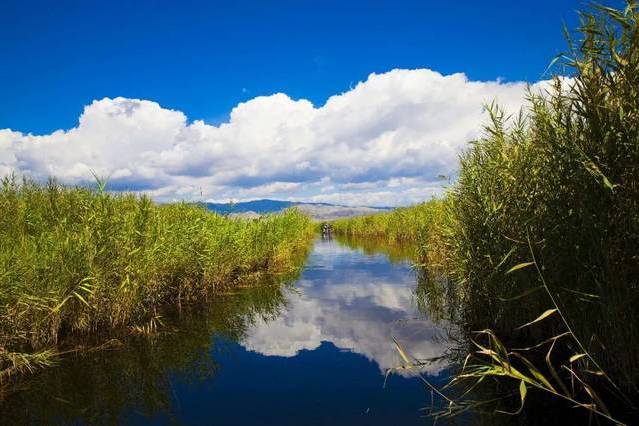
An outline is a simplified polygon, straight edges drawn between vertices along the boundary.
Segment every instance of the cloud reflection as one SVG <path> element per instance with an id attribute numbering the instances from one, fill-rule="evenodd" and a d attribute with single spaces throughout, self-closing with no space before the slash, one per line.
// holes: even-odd
<path id="1" fill-rule="evenodd" d="M 435 358 L 443 355 L 448 346 L 443 337 L 443 329 L 418 313 L 413 300 L 413 293 L 416 277 L 407 264 L 392 265 L 384 256 L 368 256 L 339 245 L 335 242 L 319 242 L 296 289 L 288 294 L 288 308 L 274 321 L 258 321 L 248 333 L 243 344 L 247 349 L 268 356 L 294 357 L 300 350 L 315 350 L 324 341 L 332 343 L 338 348 L 360 354 L 377 364 L 382 372 L 389 368 L 401 365 L 401 360 L 393 344 L 392 336 L 401 342 L 412 356 L 421 359 Z M 431 364 L 423 370 L 429 374 L 437 374 L 447 366 L 440 361 Z"/>

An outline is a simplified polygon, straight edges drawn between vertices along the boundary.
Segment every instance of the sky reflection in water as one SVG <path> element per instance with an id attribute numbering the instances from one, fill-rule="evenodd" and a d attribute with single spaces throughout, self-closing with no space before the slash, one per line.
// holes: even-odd
<path id="1" fill-rule="evenodd" d="M 414 299 L 416 276 L 408 262 L 391 263 L 386 256 L 365 254 L 334 241 L 318 240 L 299 279 L 289 287 L 273 286 L 244 291 L 217 302 L 203 315 L 196 316 L 176 333 L 169 333 L 154 339 L 138 339 L 115 351 L 100 351 L 88 356 L 71 359 L 27 382 L 24 390 L 9 396 L 0 406 L 0 423 L 63 424 L 114 423 L 122 424 L 313 425 L 429 424 L 429 419 L 420 418 L 420 408 L 429 405 L 429 397 L 421 381 L 407 372 L 391 375 L 383 388 L 385 370 L 402 363 L 392 341 L 395 336 L 417 359 L 441 356 L 447 347 L 442 330 L 417 311 Z M 443 383 L 447 380 L 446 364 L 438 361 L 425 369 L 433 383 Z"/>
<path id="2" fill-rule="evenodd" d="M 295 289 L 289 291 L 287 309 L 274 321 L 260 321 L 249 332 L 243 344 L 247 349 L 264 355 L 291 357 L 297 355 L 300 350 L 315 350 L 323 342 L 328 342 L 340 349 L 363 355 L 378 366 L 382 375 L 386 369 L 402 364 L 392 341 L 392 336 L 403 344 L 414 357 L 422 359 L 441 356 L 447 348 L 441 329 L 417 312 L 413 298 L 416 278 L 408 263 L 390 264 L 384 255 L 364 255 L 333 241 L 322 241 L 317 244 Z M 446 366 L 440 362 L 427 367 L 425 371 L 430 374 L 439 374 Z"/>

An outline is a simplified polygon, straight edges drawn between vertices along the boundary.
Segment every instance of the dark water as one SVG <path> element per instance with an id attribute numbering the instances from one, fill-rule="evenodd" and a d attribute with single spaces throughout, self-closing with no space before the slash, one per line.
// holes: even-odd
<path id="1" fill-rule="evenodd" d="M 390 374 L 384 388 L 385 369 L 401 365 L 401 359 L 391 338 L 396 338 L 412 356 L 425 359 L 443 355 L 448 346 L 443 329 L 419 312 L 415 298 L 416 276 L 407 261 L 391 262 L 387 256 L 350 248 L 336 241 L 318 240 L 300 276 L 288 283 L 267 285 L 226 295 L 208 307 L 167 322 L 168 331 L 155 337 L 131 338 L 118 347 L 64 360 L 61 365 L 24 382 L 21 389 L 7 396 L 0 406 L 0 421 L 4 424 L 85 424 L 90 423 L 127 424 L 266 425 L 391 425 L 431 424 L 420 409 L 430 405 L 430 395 L 421 380 L 408 370 Z M 437 360 L 423 370 L 429 381 L 440 385 L 447 380 L 447 363 Z"/>

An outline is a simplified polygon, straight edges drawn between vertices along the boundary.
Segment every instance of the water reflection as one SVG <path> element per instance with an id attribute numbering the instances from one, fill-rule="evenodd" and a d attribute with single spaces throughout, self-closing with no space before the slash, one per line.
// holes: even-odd
<path id="1" fill-rule="evenodd" d="M 221 365 L 214 354 L 225 350 L 225 343 L 241 340 L 254 322 L 275 317 L 285 305 L 284 284 L 247 289 L 238 294 L 219 299 L 205 308 L 183 312 L 180 316 L 166 319 L 166 331 L 151 337 L 129 337 L 121 339 L 122 343 L 111 348 L 64 360 L 60 366 L 46 371 L 21 383 L 0 403 L 0 424 L 114 424 L 131 423 L 136 417 L 163 416 L 168 422 L 177 410 L 173 378 L 178 377 L 180 382 L 195 384 L 211 379 L 219 372 Z"/>
<path id="2" fill-rule="evenodd" d="M 360 251 L 366 255 L 385 254 L 391 263 L 397 263 L 415 259 L 417 251 L 417 246 L 408 243 L 402 244 L 393 243 L 379 239 L 365 238 L 350 236 L 336 235 L 335 238 L 339 243 L 347 247 Z"/>
<path id="3" fill-rule="evenodd" d="M 219 424 L 230 425 L 253 424 L 425 424 L 419 409 L 428 404 L 422 382 L 406 373 L 389 378 L 387 389 L 383 387 L 385 369 L 398 365 L 400 360 L 392 342 L 393 335 L 417 358 L 429 358 L 441 356 L 447 347 L 441 328 L 418 309 L 415 300 L 416 276 L 408 262 L 390 263 L 385 254 L 366 254 L 333 241 L 318 241 L 301 275 L 226 295 L 206 307 L 166 318 L 169 331 L 152 338 L 127 338 L 121 347 L 66 360 L 59 366 L 22 383 L 22 388 L 7 396 L 0 404 L 0 423 L 7 424 Z M 439 360 L 425 370 L 436 384 L 447 380 L 446 365 Z"/>
<path id="4" fill-rule="evenodd" d="M 448 347 L 443 337 L 442 328 L 420 314 L 414 303 L 415 275 L 408 262 L 390 266 L 383 256 L 354 254 L 352 250 L 334 242 L 322 242 L 317 245 L 295 291 L 288 295 L 287 309 L 273 322 L 260 321 L 249 331 L 244 343 L 248 349 L 265 355 L 290 357 L 298 354 L 300 350 L 312 350 L 320 346 L 321 342 L 330 342 L 338 348 L 360 354 L 376 364 L 381 372 L 402 363 L 392 341 L 392 336 L 402 343 L 413 356 L 422 359 L 441 357 Z M 428 374 L 438 374 L 447 366 L 440 361 L 429 365 L 425 370 Z"/>

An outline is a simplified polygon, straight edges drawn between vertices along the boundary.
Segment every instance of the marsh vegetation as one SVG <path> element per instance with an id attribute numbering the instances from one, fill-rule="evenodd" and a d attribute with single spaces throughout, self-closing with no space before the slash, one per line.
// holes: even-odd
<path id="1" fill-rule="evenodd" d="M 398 358 L 390 336 L 396 336 L 411 353 L 424 358 L 438 358 L 447 347 L 444 330 L 421 314 L 414 302 L 415 275 L 409 262 L 395 258 L 393 262 L 384 254 L 346 246 L 334 240 L 317 238 L 310 254 L 302 253 L 296 264 L 305 266 L 289 274 L 267 275 L 253 285 L 229 288 L 206 303 L 165 310 L 161 327 L 152 335 L 132 334 L 116 335 L 117 343 L 108 347 L 65 357 L 57 366 L 23 378 L 7 392 L 0 404 L 0 419 L 7 424 L 209 424 L 298 425 L 302 424 L 421 425 L 430 421 L 419 416 L 424 400 L 421 381 L 410 371 L 400 371 L 385 377 L 386 369 L 395 365 Z M 433 362 L 424 373 L 436 383 L 443 383 L 448 376 L 446 360 Z"/>
<path id="2" fill-rule="evenodd" d="M 116 345 L 76 357 L 70 357 L 64 365 L 25 378 L 5 395 L 5 406 L 0 405 L 4 424 L 75 424 L 79 421 L 89 424 L 120 424 L 132 421 L 131 410 L 150 417 L 170 409 L 173 402 L 171 377 L 179 376 L 184 382 L 196 383 L 213 378 L 222 367 L 212 354 L 223 352 L 225 347 L 244 338 L 251 325 L 261 318 L 272 318 L 278 315 L 286 303 L 285 290 L 299 274 L 299 269 L 292 273 L 270 278 L 256 286 L 251 286 L 216 296 L 207 304 L 185 307 L 182 312 L 167 312 L 162 329 L 150 336 L 134 334 L 120 335 Z M 300 266 L 305 259 L 301 257 L 297 262 Z"/>
<path id="3" fill-rule="evenodd" d="M 108 337 L 116 331 L 138 334 L 153 334 L 163 323 L 163 310 L 211 301 L 219 292 L 254 281 L 266 274 L 285 273 L 299 267 L 295 260 L 308 249 L 314 228 L 308 218 L 295 210 L 254 220 L 231 219 L 185 203 L 158 205 L 146 197 L 113 194 L 101 190 L 64 187 L 53 181 L 45 185 L 5 177 L 0 184 L 0 330 L 0 385 L 9 381 L 12 376 L 51 365 L 59 355 L 75 351 L 82 347 L 82 337 Z"/>
<path id="4" fill-rule="evenodd" d="M 448 306 L 466 336 L 468 359 L 461 358 L 456 383 L 471 386 L 496 381 L 502 397 L 491 405 L 504 412 L 524 413 L 526 399 L 553 401 L 567 411 L 614 423 L 635 421 L 639 413 L 639 356 L 635 349 L 639 344 L 639 261 L 639 10 L 633 1 L 623 10 L 600 8 L 583 15 L 577 38 L 569 38 L 569 52 L 559 59 L 561 73 L 544 92 L 529 91 L 527 108 L 514 116 L 494 105 L 487 107 L 491 119 L 482 136 L 461 157 L 459 178 L 443 199 L 388 214 L 335 223 L 336 233 L 418 242 L 429 279 L 429 293 L 454 294 Z M 481 405 L 481 400 L 466 404 L 452 404 L 442 414 Z"/>
<path id="5" fill-rule="evenodd" d="M 504 111 L 496 104 L 486 107 L 490 120 L 482 135 L 461 155 L 459 176 L 442 198 L 387 213 L 334 221 L 331 225 L 340 242 L 365 254 L 383 252 L 396 263 L 411 259 L 417 267 L 416 309 L 432 320 L 448 324 L 455 347 L 430 358 L 446 357 L 458 367 L 448 387 L 428 384 L 430 392 L 440 395 L 430 414 L 443 418 L 473 410 L 495 413 L 514 414 L 531 423 L 565 418 L 604 423 L 633 423 L 639 418 L 639 308 L 639 33 L 639 9 L 634 1 L 621 11 L 602 7 L 583 14 L 577 37 L 568 38 L 568 52 L 555 61 L 560 73 L 541 90 L 529 90 L 527 107 L 520 112 Z M 0 392 L 17 376 L 52 365 L 61 355 L 156 338 L 159 345 L 143 349 L 150 369 L 193 367 L 201 360 L 180 355 L 174 335 L 162 333 L 187 322 L 193 312 L 205 312 L 202 331 L 180 342 L 191 356 L 196 346 L 210 350 L 208 336 L 216 330 L 234 330 L 237 341 L 256 318 L 277 317 L 285 303 L 279 284 L 263 285 L 299 271 L 316 226 L 296 209 L 253 220 L 231 219 L 185 203 L 159 205 L 142 196 L 107 193 L 100 181 L 96 190 L 4 178 L 0 192 Z M 361 305 L 402 293 L 385 284 L 378 288 L 342 286 L 336 306 L 355 309 L 357 296 Z M 163 382 L 146 387 L 144 371 L 127 371 L 127 395 L 144 387 L 141 403 L 153 407 L 168 396 Z M 245 292 L 233 303 L 206 310 L 251 283 L 270 297 L 253 299 Z M 397 342 L 397 351 L 405 370 L 428 366 Z M 90 400 L 85 405 L 113 404 L 115 413 L 129 403 L 110 388 L 114 401 Z M 366 315 L 383 310 L 388 318 L 398 313 L 395 304 L 373 306 Z M 351 323 L 360 324 L 340 310 L 321 316 L 322 325 L 342 315 Z M 305 300 L 294 313 L 304 320 L 313 304 Z M 209 374 L 216 365 L 206 365 L 195 373 Z M 64 377 L 46 383 L 54 386 L 72 380 Z M 346 270 L 347 284 L 360 272 Z M 52 400 L 38 400 L 33 407 L 46 407 Z M 112 385 L 98 376 L 96 388 Z M 119 360 L 105 356 L 118 370 Z M 322 274 L 333 266 L 319 265 Z"/>
<path id="6" fill-rule="evenodd" d="M 417 245 L 406 242 L 404 243 L 394 243 L 379 239 L 363 237 L 342 235 L 339 234 L 335 236 L 335 240 L 341 244 L 352 249 L 361 251 L 366 255 L 371 255 L 382 254 L 387 256 L 390 262 L 396 263 L 416 260 L 417 252 Z"/>

